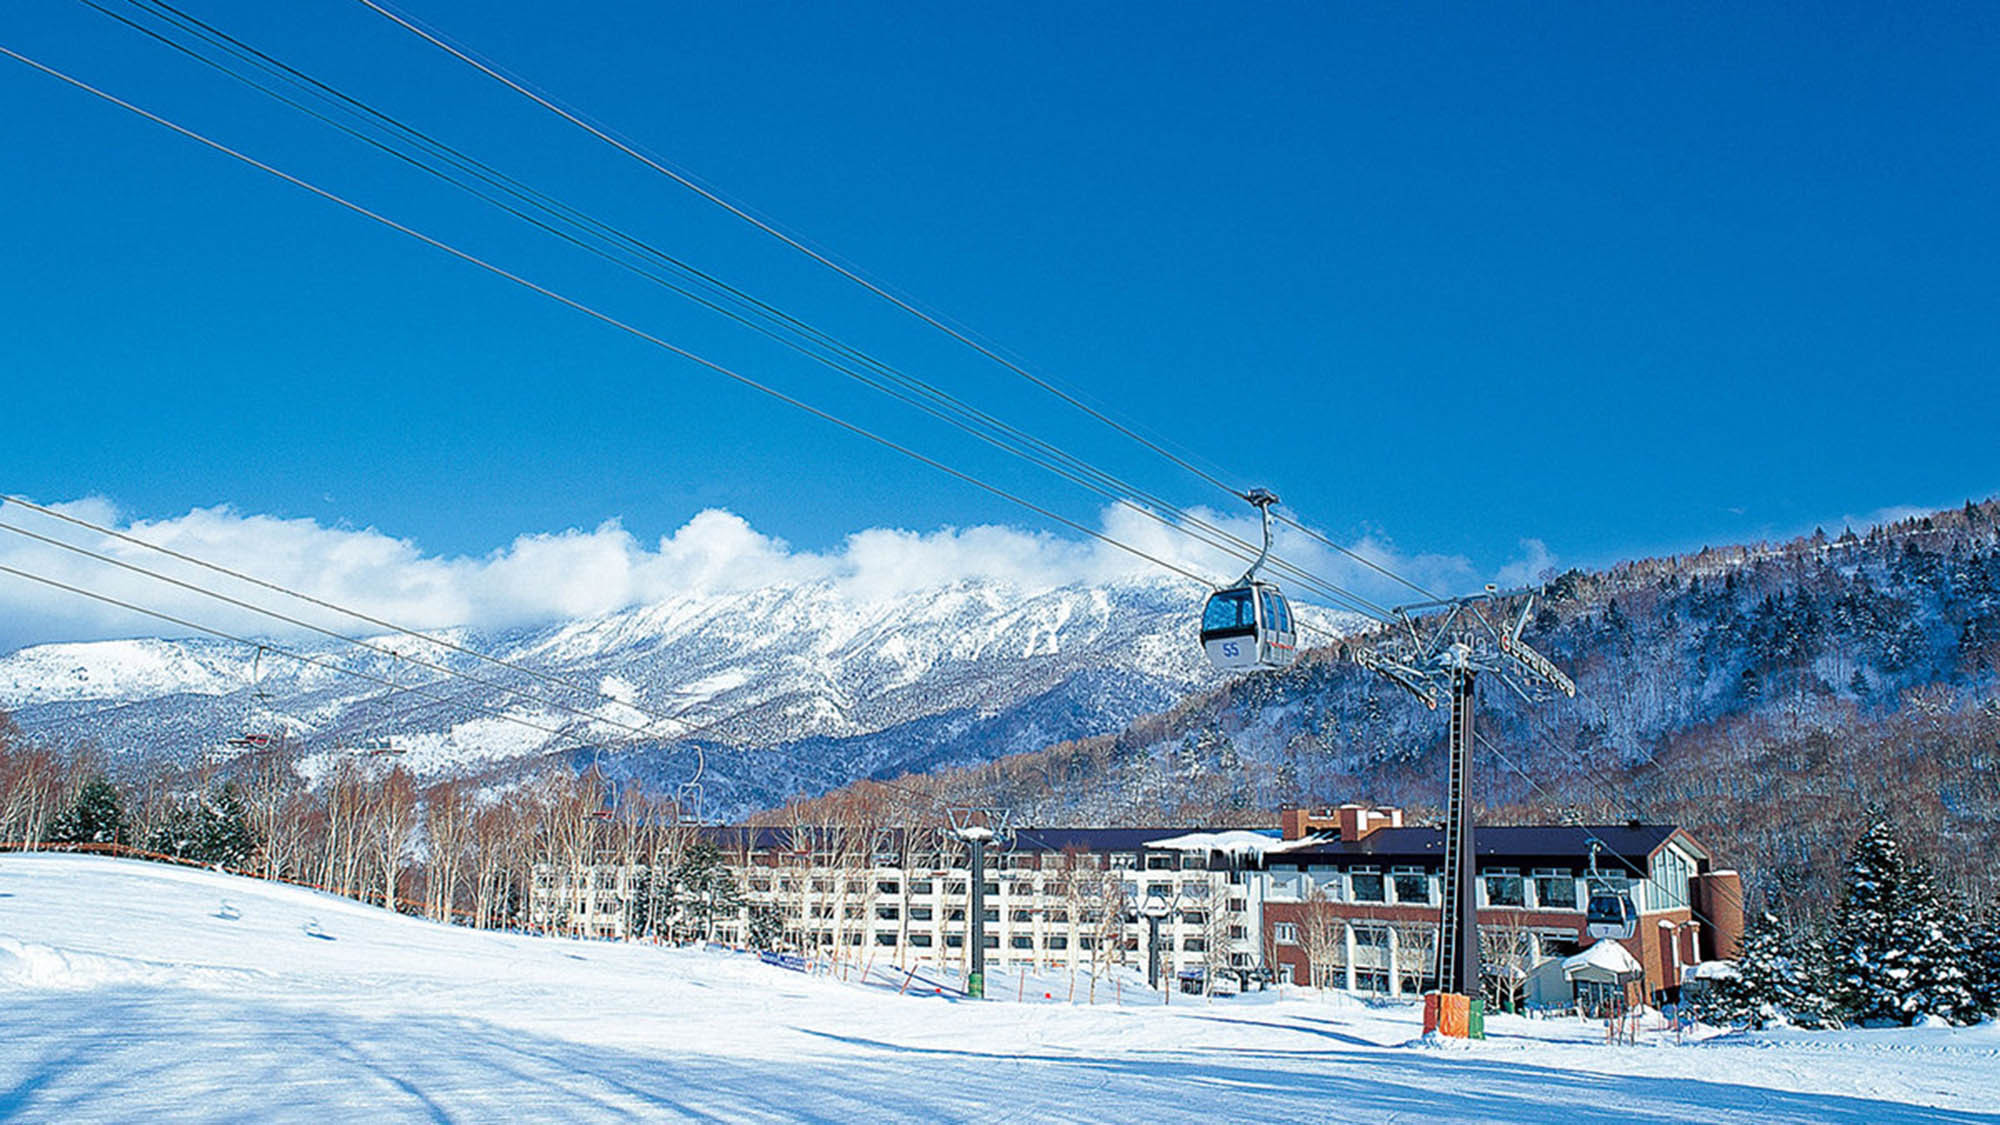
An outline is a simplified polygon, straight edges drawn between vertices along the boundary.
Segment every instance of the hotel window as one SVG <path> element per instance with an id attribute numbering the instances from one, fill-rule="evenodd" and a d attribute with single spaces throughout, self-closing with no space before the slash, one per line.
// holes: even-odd
<path id="1" fill-rule="evenodd" d="M 1017 908 L 1011 911 L 1010 916 L 1011 921 L 1015 923 L 1031 923 L 1033 920 L 1033 910 L 1025 908 Z"/>
<path id="2" fill-rule="evenodd" d="M 1392 869 L 1397 903 L 1429 904 L 1431 900 L 1431 882 L 1428 872 L 1421 867 L 1403 866 Z"/>
<path id="3" fill-rule="evenodd" d="M 1175 856 L 1171 853 L 1157 852 L 1147 854 L 1146 865 L 1146 870 L 1175 870 Z"/>
<path id="4" fill-rule="evenodd" d="M 1184 952 L 1207 952 L 1207 943 L 1205 937 L 1191 936 L 1182 939 L 1181 947 Z"/>
<path id="5" fill-rule="evenodd" d="M 914 921 L 932 921 L 934 914 L 933 908 L 926 906 L 912 906 L 909 911 L 909 918 Z"/>
<path id="6" fill-rule="evenodd" d="M 1497 907 L 1520 907 L 1526 905 L 1523 880 L 1517 868 L 1497 868 L 1484 875 L 1487 905 Z"/>
<path id="7" fill-rule="evenodd" d="M 893 946 L 897 944 L 897 935 L 893 932 L 878 932 L 875 936 L 875 943 L 879 946 Z"/>
<path id="8" fill-rule="evenodd" d="M 1296 923 L 1283 922 L 1274 924 L 1273 932 L 1274 940 L 1277 944 L 1296 945 L 1298 941 L 1298 929 Z"/>
<path id="9" fill-rule="evenodd" d="M 1066 935 L 1056 934 L 1047 936 L 1045 944 L 1047 948 L 1051 950 L 1065 950 L 1069 947 Z"/>
<path id="10" fill-rule="evenodd" d="M 1137 857 L 1135 853 L 1112 853 L 1110 857 L 1110 865 L 1113 870 L 1125 870 L 1134 869 L 1137 865 Z"/>
<path id="11" fill-rule="evenodd" d="M 924 948 L 928 948 L 932 946 L 932 936 L 924 933 L 914 933 L 909 935 L 908 944 L 913 947 Z"/>
<path id="12" fill-rule="evenodd" d="M 909 890 L 912 895 L 922 896 L 932 894 L 934 889 L 933 884 L 930 880 L 913 880 L 910 884 Z"/>
<path id="13" fill-rule="evenodd" d="M 900 883 L 895 880 L 878 880 L 876 886 L 877 894 L 894 895 L 900 893 Z"/>
<path id="14" fill-rule="evenodd" d="M 961 933 L 950 933 L 945 936 L 945 944 L 947 948 L 957 949 L 964 947 L 964 935 Z"/>
<path id="15" fill-rule="evenodd" d="M 1353 900 L 1357 902 L 1386 902 L 1386 892 L 1384 879 L 1378 868 L 1370 867 L 1357 867 L 1350 870 L 1349 877 Z"/>
<path id="16" fill-rule="evenodd" d="M 1015 935 L 1010 938 L 1010 947 L 1019 950 L 1031 950 L 1034 946 L 1032 935 Z"/>
<path id="17" fill-rule="evenodd" d="M 1559 869 L 1535 869 L 1534 877 L 1538 905 L 1545 908 L 1574 909 L 1577 905 L 1576 880 L 1570 871 Z"/>

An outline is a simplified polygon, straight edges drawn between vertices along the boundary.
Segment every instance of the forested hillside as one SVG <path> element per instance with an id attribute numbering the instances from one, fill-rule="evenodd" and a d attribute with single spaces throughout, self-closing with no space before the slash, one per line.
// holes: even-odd
<path id="1" fill-rule="evenodd" d="M 1554 817 L 1641 818 L 1683 823 L 1744 872 L 1754 900 L 1804 910 L 1829 900 L 1830 879 L 1870 804 L 1881 804 L 1956 887 L 1981 902 L 1995 897 L 2000 817 L 2000 502 L 1990 501 L 1878 528 L 1632 562 L 1601 573 L 1566 572 L 1550 580 L 1527 637 L 1577 679 L 1578 698 L 1532 707 L 1493 684 L 1482 693 L 1477 781 L 1491 821 Z M 974 768 L 898 782 L 955 800 L 1009 806 L 1027 822 L 1182 823 L 1267 820 L 1281 803 L 1362 800 L 1426 809 L 1441 802 L 1444 720 L 1353 663 L 1345 645 L 1313 653 L 1290 671 L 1238 679 L 1111 736 L 1065 743 Z"/>

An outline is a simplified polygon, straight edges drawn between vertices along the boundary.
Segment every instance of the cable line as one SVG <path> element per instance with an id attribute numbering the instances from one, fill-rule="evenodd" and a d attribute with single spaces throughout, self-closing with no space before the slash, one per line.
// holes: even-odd
<path id="1" fill-rule="evenodd" d="M 0 529 L 219 601 L 309 631 L 441 674 L 460 677 L 479 685 L 505 692 L 518 698 L 630 731 L 635 734 L 652 737 L 650 726 L 642 727 L 591 712 L 527 690 L 453 669 L 306 621 L 269 608 L 160 573 L 140 566 L 8 523 L 0 520 Z M 624 704 L 644 714 L 645 710 Z"/>
<path id="2" fill-rule="evenodd" d="M 0 563 L 0 572 L 78 595 L 131 612 L 154 618 L 174 625 L 247 646 L 255 646 L 300 662 L 389 687 L 429 695 L 434 694 L 424 685 L 400 685 L 389 679 L 346 666 L 336 661 L 300 653 L 266 641 L 258 641 L 209 626 L 7 565 Z M 515 715 L 460 700 L 459 705 L 557 737 L 575 737 L 558 728 L 547 727 Z"/>
<path id="3" fill-rule="evenodd" d="M 1213 584 L 1199 574 L 1116 539 L 1022 497 L 840 417 L 559 292 L 307 181 L 2 45 L 1 54 L 197 142 L 526 289 L 837 426 L 845 430 L 1139 558 L 1213 588 Z"/>
<path id="4" fill-rule="evenodd" d="M 596 237 L 614 241 L 701 281 L 808 339 L 809 347 L 778 330 L 532 216 L 485 190 L 323 114 L 247 76 L 108 9 L 95 0 L 81 2 L 345 134 L 439 178 L 532 225 L 756 331 L 813 360 L 944 421 L 985 442 L 1238 559 L 1249 559 L 1258 549 L 1248 541 L 916 377 L 902 371 L 617 228 L 601 222 L 304 73 L 180 11 L 163 0 L 126 0 L 155 16 L 155 8 L 174 14 L 170 22 L 327 100 L 336 99 L 418 143 L 424 150 Z M 1337 605 L 1386 622 L 1388 610 L 1287 560 L 1274 559 L 1273 566 Z M 842 361 L 848 357 L 915 392 L 888 386 Z M 1147 503 L 1166 510 L 1172 521 L 1145 507 Z M 835 351 L 841 358 L 829 358 L 814 347 Z"/>
<path id="5" fill-rule="evenodd" d="M 1245 492 L 1225 482 L 1010 359 L 966 333 L 758 217 L 715 192 L 542 95 L 375 0 L 357 0 L 365 6 L 638 161 L 940 331 L 1215 486 L 1240 498 Z"/>
<path id="6" fill-rule="evenodd" d="M 811 246 L 645 152 L 474 55 L 377 0 L 358 0 L 362 5 L 621 152 L 968 347 L 1204 481 L 1240 499 L 1247 497 L 1245 490 L 1232 485 L 1104 411 L 1093 406 L 970 335 Z M 1285 521 L 1377 572 L 1432 598 L 1439 597 L 1412 581 L 1314 532 L 1293 520 Z"/>

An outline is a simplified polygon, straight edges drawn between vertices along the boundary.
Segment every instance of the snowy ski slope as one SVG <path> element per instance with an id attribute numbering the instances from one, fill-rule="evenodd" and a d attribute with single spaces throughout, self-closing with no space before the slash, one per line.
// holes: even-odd
<path id="1" fill-rule="evenodd" d="M 80 856 L 0 856 L 0 1120 L 398 1120 L 1291 1121 L 1307 1120 L 1934 1122 L 2000 1121 L 2000 1027 L 1718 1037 L 1697 1045 L 1603 1046 L 1593 1025 L 1496 1017 L 1485 1044 L 1418 1044 L 1415 1009 L 1300 996 L 1141 1004 L 1128 984 L 1123 1007 L 1063 1003 L 1065 980 L 1030 981 L 1031 1002 L 967 1002 L 791 973 L 742 955 L 482 933 L 403 918 L 340 898 L 197 870 Z"/>

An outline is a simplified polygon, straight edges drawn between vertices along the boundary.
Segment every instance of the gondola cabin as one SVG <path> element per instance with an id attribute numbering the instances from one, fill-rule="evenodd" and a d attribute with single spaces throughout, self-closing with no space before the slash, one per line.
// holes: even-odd
<path id="1" fill-rule="evenodd" d="M 1587 901 L 1585 932 L 1587 936 L 1594 938 L 1624 939 L 1632 937 L 1637 929 L 1638 913 L 1631 900 L 1626 894 L 1608 890 L 1594 890 Z"/>
<path id="2" fill-rule="evenodd" d="M 1296 636 L 1288 602 L 1275 586 L 1260 581 L 1218 591 L 1210 596 L 1202 615 L 1200 637 L 1205 652 L 1213 667 L 1227 671 L 1277 670 L 1290 666 L 1297 658 Z"/>

